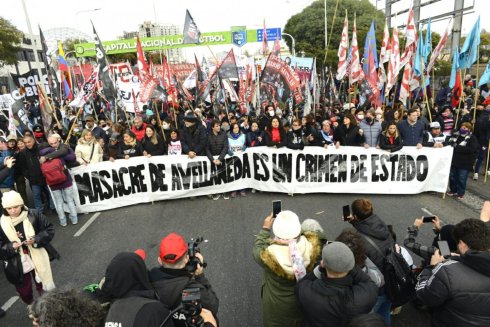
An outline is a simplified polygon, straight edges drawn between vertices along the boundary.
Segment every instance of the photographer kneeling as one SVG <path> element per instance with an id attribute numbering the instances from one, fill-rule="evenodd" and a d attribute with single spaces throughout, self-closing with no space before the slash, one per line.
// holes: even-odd
<path id="1" fill-rule="evenodd" d="M 150 280 L 154 288 L 160 297 L 160 301 L 167 305 L 173 311 L 181 305 L 183 289 L 198 288 L 200 292 L 200 300 L 202 308 L 209 310 L 216 319 L 219 305 L 219 301 L 209 282 L 205 276 L 203 270 L 205 265 L 203 255 L 195 248 L 196 242 L 190 249 L 183 237 L 175 233 L 171 233 L 161 240 L 158 261 L 161 265 L 150 270 Z M 188 321 L 194 317 L 187 317 L 185 313 L 181 311 L 177 311 L 173 316 L 174 326 L 189 326 Z"/>

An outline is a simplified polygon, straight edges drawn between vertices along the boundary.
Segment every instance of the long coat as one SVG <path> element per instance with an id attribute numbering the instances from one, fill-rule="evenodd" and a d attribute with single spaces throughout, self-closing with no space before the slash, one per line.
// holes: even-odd
<path id="1" fill-rule="evenodd" d="M 303 320 L 303 316 L 299 308 L 295 295 L 296 280 L 294 274 L 286 271 L 280 263 L 275 251 L 280 245 L 275 244 L 271 239 L 271 232 L 263 228 L 257 236 L 253 250 L 253 255 L 255 260 L 264 270 L 264 279 L 261 291 L 263 318 L 263 327 L 290 327 L 302 326 Z M 304 259 L 307 272 L 312 271 L 321 252 L 321 244 L 319 236 L 314 232 L 306 232 L 301 236 L 308 245 L 308 250 L 303 252 Z M 289 251 L 287 245 L 283 245 L 285 252 Z"/>

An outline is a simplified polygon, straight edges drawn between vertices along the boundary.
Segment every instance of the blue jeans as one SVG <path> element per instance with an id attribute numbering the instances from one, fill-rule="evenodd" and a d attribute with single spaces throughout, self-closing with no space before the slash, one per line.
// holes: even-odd
<path id="1" fill-rule="evenodd" d="M 452 167 L 451 166 L 449 180 L 450 192 L 453 193 L 457 193 L 458 196 L 463 196 L 465 193 L 467 179 L 468 177 L 469 171 L 470 170 Z"/>
<path id="2" fill-rule="evenodd" d="M 372 310 L 372 312 L 373 312 L 382 316 L 387 326 L 391 326 L 391 308 L 392 304 L 385 294 L 383 294 L 378 296 L 377 300 Z"/>
<path id="3" fill-rule="evenodd" d="M 56 210 L 61 224 L 66 226 L 67 221 L 65 215 L 64 206 L 65 202 L 69 211 L 69 218 L 73 224 L 77 224 L 78 220 L 76 208 L 75 203 L 73 188 L 71 185 L 70 187 L 58 190 L 51 190 Z"/>
<path id="4" fill-rule="evenodd" d="M 42 200 L 42 196 L 43 190 L 47 195 L 49 199 L 49 207 L 52 209 L 56 208 L 55 207 L 50 194 L 48 187 L 45 185 L 39 186 L 41 185 L 31 185 L 33 196 L 35 208 L 41 213 L 44 213 L 44 204 Z"/>

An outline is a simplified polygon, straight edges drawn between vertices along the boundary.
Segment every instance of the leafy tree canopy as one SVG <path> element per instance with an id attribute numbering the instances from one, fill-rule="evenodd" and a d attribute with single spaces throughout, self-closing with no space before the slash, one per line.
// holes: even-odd
<path id="1" fill-rule="evenodd" d="M 327 60 L 327 65 L 333 67 L 337 65 L 338 60 L 336 53 L 340 43 L 346 9 L 348 14 L 349 26 L 349 43 L 351 42 L 354 17 L 356 13 L 357 38 L 361 56 L 366 35 L 370 27 L 372 19 L 375 19 L 376 37 L 379 43 L 382 38 L 384 23 L 384 15 L 382 11 L 378 10 L 371 4 L 369 0 L 327 0 L 327 19 L 329 44 Z M 300 51 L 305 51 L 305 55 L 311 57 L 317 57 L 317 61 L 322 62 L 325 55 L 324 20 L 324 1 L 319 0 L 314 2 L 300 13 L 293 16 L 289 19 L 285 27 L 284 32 L 291 34 L 296 40 L 296 54 Z M 338 3 L 335 19 L 334 14 L 337 3 Z M 290 40 L 286 39 L 290 48 L 291 46 Z"/>
<path id="2" fill-rule="evenodd" d="M 12 65 L 17 62 L 17 58 L 16 53 L 21 49 L 20 45 L 24 34 L 20 31 L 7 20 L 1 17 L 0 18 L 0 67 L 4 65 Z"/>

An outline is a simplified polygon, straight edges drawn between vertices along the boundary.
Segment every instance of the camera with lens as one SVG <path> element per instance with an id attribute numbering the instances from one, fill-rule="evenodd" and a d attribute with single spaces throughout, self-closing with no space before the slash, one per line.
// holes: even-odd
<path id="1" fill-rule="evenodd" d="M 200 253 L 201 251 L 199 245 L 204 242 L 207 242 L 207 240 L 204 240 L 203 237 L 199 237 L 196 239 L 191 239 L 188 243 L 188 252 L 189 260 L 186 266 L 186 268 L 189 272 L 194 273 L 197 269 L 200 264 L 203 268 L 207 267 L 207 263 L 205 262 L 201 262 L 201 261 L 197 256 L 196 258 L 196 253 Z"/>
<path id="2" fill-rule="evenodd" d="M 182 301 L 180 313 L 182 313 L 186 318 L 186 323 L 188 327 L 200 326 L 205 323 L 200 315 L 202 307 L 201 304 L 200 288 L 185 288 L 182 293 Z"/>

